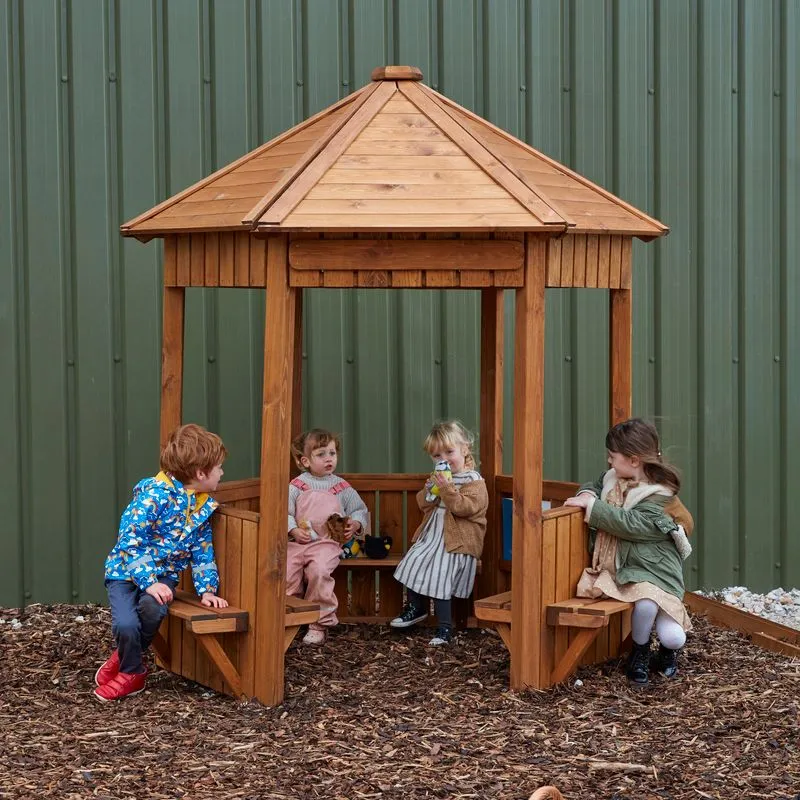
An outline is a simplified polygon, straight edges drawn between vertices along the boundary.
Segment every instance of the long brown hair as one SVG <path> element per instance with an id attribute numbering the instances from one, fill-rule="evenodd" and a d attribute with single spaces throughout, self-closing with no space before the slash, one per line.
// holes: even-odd
<path id="1" fill-rule="evenodd" d="M 654 424 L 640 418 L 632 418 L 613 426 L 607 433 L 605 443 L 607 450 L 619 453 L 629 458 L 636 456 L 642 463 L 644 473 L 649 482 L 663 484 L 677 494 L 681 485 L 681 477 L 677 468 L 663 460 L 660 447 L 658 432 Z"/>

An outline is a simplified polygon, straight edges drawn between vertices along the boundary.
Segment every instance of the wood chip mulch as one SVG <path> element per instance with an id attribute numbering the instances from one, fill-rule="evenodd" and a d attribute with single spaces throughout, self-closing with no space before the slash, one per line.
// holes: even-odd
<path id="1" fill-rule="evenodd" d="M 0 611 L 0 798 L 304 798 L 504 798 L 525 800 L 540 785 L 553 783 L 570 800 L 737 798 L 800 798 L 800 662 L 760 650 L 738 634 L 698 621 L 682 657 L 680 678 L 656 681 L 646 690 L 631 690 L 616 662 L 579 671 L 583 685 L 519 694 L 507 691 L 509 656 L 494 633 L 474 630 L 459 634 L 456 645 L 435 650 L 426 646 L 430 630 L 399 635 L 384 628 L 340 626 L 321 650 L 292 646 L 287 655 L 286 701 L 278 708 L 239 703 L 157 669 L 143 694 L 108 707 L 92 699 L 93 673 L 109 651 L 109 612 L 98 606 L 31 606 L 14 627 L 15 610 Z"/>

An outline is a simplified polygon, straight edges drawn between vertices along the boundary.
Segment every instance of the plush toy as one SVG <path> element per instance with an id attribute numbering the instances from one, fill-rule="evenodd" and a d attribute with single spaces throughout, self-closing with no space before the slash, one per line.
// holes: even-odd
<path id="1" fill-rule="evenodd" d="M 330 515 L 327 520 L 327 525 L 331 538 L 339 544 L 344 545 L 348 542 L 350 537 L 345 533 L 345 529 L 350 520 L 350 516 L 342 516 L 336 513 Z"/>
<path id="2" fill-rule="evenodd" d="M 381 559 L 386 557 L 391 548 L 393 540 L 391 536 L 367 536 L 364 544 L 367 557 L 374 559 Z"/>
<path id="3" fill-rule="evenodd" d="M 445 460 L 437 462 L 431 475 L 431 481 L 436 473 L 449 480 L 452 479 L 452 472 L 449 462 Z M 432 484 L 426 496 L 427 501 L 432 502 L 439 494 L 439 488 L 437 484 Z"/>
<path id="4" fill-rule="evenodd" d="M 360 544 L 357 539 L 353 538 L 347 542 L 342 546 L 342 550 L 340 554 L 340 559 L 346 559 L 355 558 L 361 550 Z"/>

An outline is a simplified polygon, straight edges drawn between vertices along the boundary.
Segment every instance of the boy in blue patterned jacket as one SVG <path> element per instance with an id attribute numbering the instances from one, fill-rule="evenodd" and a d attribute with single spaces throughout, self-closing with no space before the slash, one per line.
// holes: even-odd
<path id="1" fill-rule="evenodd" d="M 108 591 L 116 649 L 95 675 L 95 697 L 104 703 L 142 692 L 148 672 L 142 658 L 166 615 L 181 573 L 191 563 L 193 583 L 205 606 L 226 607 L 229 603 L 216 595 L 220 580 L 213 553 L 211 516 L 219 504 L 207 494 L 215 490 L 223 473 L 222 464 L 227 453 L 220 437 L 197 425 L 187 424 L 172 431 L 161 453 L 159 475 L 141 481 L 135 486 L 132 500 L 122 515 L 117 542 L 105 562 L 105 585 Z"/>

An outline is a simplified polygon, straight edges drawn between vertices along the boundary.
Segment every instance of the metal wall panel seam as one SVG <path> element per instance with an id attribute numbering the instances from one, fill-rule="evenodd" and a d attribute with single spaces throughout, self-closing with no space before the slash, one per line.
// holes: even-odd
<path id="1" fill-rule="evenodd" d="M 15 322 L 15 354 L 18 374 L 14 377 L 17 415 L 16 448 L 16 468 L 19 484 L 17 542 L 18 557 L 16 567 L 18 577 L 17 604 L 21 609 L 32 596 L 32 543 L 29 534 L 32 522 L 32 503 L 30 479 L 32 468 L 32 427 L 30 407 L 31 389 L 29 331 L 30 314 L 27 269 L 28 260 L 26 207 L 27 203 L 27 183 L 24 168 L 24 144 L 25 140 L 23 47 L 22 14 L 19 4 L 10 0 L 6 8 L 6 17 L 9 21 L 8 30 L 9 101 L 8 111 L 12 153 L 9 159 L 9 169 L 11 177 L 11 217 L 9 227 L 10 251 L 13 259 L 16 309 Z M 3 580 L 4 585 L 10 581 Z"/>
<path id="2" fill-rule="evenodd" d="M 200 131 L 203 175 L 211 174 L 218 168 L 217 159 L 217 143 L 215 119 L 216 111 L 213 92 L 216 81 L 214 34 L 214 23 L 210 0 L 203 0 L 200 18 L 200 66 L 202 77 L 202 113 Z M 204 362 L 206 403 L 207 414 L 205 422 L 210 430 L 218 431 L 220 427 L 219 389 L 220 373 L 217 356 L 220 350 L 219 333 L 219 292 L 202 288 L 204 316 L 204 332 L 206 355 Z"/>
<path id="3" fill-rule="evenodd" d="M 782 479 L 781 528 L 783 539 L 781 549 L 781 586 L 790 586 L 793 580 L 800 581 L 795 572 L 800 561 L 800 538 L 790 527 L 796 505 L 789 493 L 800 484 L 800 389 L 800 234 L 797 223 L 800 218 L 800 45 L 800 4 L 794 2 L 781 5 L 781 67 L 783 88 L 781 92 L 782 122 L 781 162 L 784 168 L 782 187 L 782 235 L 780 240 L 783 289 L 782 319 L 783 327 L 781 338 L 783 357 L 782 389 L 783 411 L 780 424 L 783 432 L 781 475 Z"/>
<path id="4" fill-rule="evenodd" d="M 72 208 L 73 204 L 72 122 L 71 118 L 72 90 L 72 78 L 69 28 L 70 24 L 67 0 L 60 0 L 58 25 L 55 44 L 61 77 L 57 117 L 57 133 L 59 141 L 59 230 L 61 262 L 59 271 L 62 283 L 62 293 L 65 355 L 67 367 L 64 386 L 66 461 L 65 468 L 66 490 L 66 504 L 68 527 L 66 531 L 69 572 L 67 581 L 73 600 L 78 596 L 79 569 L 78 514 L 77 502 L 80 477 L 78 466 L 78 412 L 76 394 L 78 364 L 76 356 L 76 282 Z"/>

